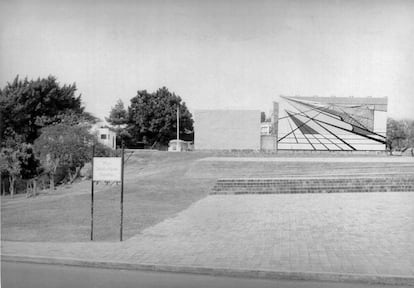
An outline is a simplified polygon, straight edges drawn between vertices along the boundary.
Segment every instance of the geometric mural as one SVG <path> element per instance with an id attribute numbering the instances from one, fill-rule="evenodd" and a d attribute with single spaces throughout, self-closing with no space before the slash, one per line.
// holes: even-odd
<path id="1" fill-rule="evenodd" d="M 342 97 L 291 97 L 281 96 L 282 100 L 279 104 L 279 113 L 277 134 L 278 150 L 340 150 L 345 151 L 368 150 L 385 150 L 386 134 L 387 104 L 387 98 L 376 98 L 368 97 L 364 98 Z"/>

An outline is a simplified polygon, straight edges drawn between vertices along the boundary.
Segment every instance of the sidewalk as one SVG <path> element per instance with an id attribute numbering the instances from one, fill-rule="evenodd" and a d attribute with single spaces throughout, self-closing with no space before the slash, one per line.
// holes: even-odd
<path id="1" fill-rule="evenodd" d="M 91 261 L 100 261 L 190 267 L 208 267 L 222 269 L 230 269 L 274 271 L 394 276 L 408 277 L 414 281 L 414 193 L 392 193 L 299 194 L 247 195 L 219 195 L 209 196 L 195 203 L 176 217 L 164 221 L 123 242 L 46 243 L 2 242 L 2 255 L 13 255 L 67 258 Z"/>
<path id="2" fill-rule="evenodd" d="M 370 156 L 362 157 L 355 157 L 350 156 L 344 157 L 331 157 L 334 155 L 324 156 L 318 156 L 311 157 L 303 157 L 299 156 L 289 157 L 206 157 L 199 160 L 200 161 L 230 162 L 258 162 L 256 161 L 265 162 L 292 162 L 296 163 L 305 162 L 311 162 L 334 163 L 414 163 L 414 158 L 405 156 L 393 157 L 386 156 L 382 157 L 368 157 Z"/>

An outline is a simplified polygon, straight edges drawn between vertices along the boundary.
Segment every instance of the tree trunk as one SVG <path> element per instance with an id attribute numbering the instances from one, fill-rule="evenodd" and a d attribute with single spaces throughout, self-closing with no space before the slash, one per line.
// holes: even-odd
<path id="1" fill-rule="evenodd" d="M 76 167 L 75 173 L 73 175 L 69 174 L 70 176 L 70 182 L 68 183 L 72 184 L 77 178 L 79 174 L 81 167 Z"/>
<path id="2" fill-rule="evenodd" d="M 15 188 L 14 190 L 15 186 L 14 188 L 15 184 L 15 180 L 14 177 L 10 176 L 9 178 L 10 182 L 9 191 L 12 199 L 14 196 L 14 194 L 15 190 L 14 192 Z"/>
<path id="3" fill-rule="evenodd" d="M 37 178 L 33 179 L 32 187 L 32 191 L 34 198 L 37 194 L 37 179 L 35 179 Z"/>
<path id="4" fill-rule="evenodd" d="M 26 198 L 30 197 L 30 180 L 27 180 L 26 183 Z"/>
<path id="5" fill-rule="evenodd" d="M 51 191 L 54 191 L 55 190 L 54 175 L 55 174 L 50 173 L 50 187 L 49 187 Z"/>
<path id="6" fill-rule="evenodd" d="M 157 141 L 155 141 L 151 147 L 151 149 L 154 149 L 155 145 L 159 142 Z"/>

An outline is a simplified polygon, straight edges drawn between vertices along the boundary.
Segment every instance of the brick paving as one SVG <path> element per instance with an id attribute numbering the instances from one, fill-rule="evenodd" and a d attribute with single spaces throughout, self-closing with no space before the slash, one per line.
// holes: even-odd
<path id="1" fill-rule="evenodd" d="M 116 261 L 145 264 L 200 266 L 219 268 L 235 268 L 261 270 L 325 272 L 414 276 L 414 193 L 405 192 L 379 193 L 371 193 L 236 195 L 211 195 L 195 203 L 175 217 L 164 221 L 123 242 L 46 243 L 2 242 L 2 254 L 53 257 L 67 257 L 87 260 Z"/>
<path id="2" fill-rule="evenodd" d="M 414 175 L 373 177 L 353 177 L 341 178 L 337 177 L 327 178 L 238 178 L 230 178 L 218 179 L 210 194 L 255 194 L 306 193 L 334 193 L 365 192 L 409 192 L 414 191 Z"/>
<path id="3" fill-rule="evenodd" d="M 352 157 L 331 157 L 334 155 L 331 155 L 327 157 L 320 156 L 312 157 L 267 157 L 269 158 L 263 157 L 206 157 L 199 160 L 200 161 L 228 162 L 232 161 L 235 162 L 258 162 L 256 161 L 265 162 L 295 162 L 293 163 L 302 162 L 312 162 L 335 163 L 414 163 L 414 158 L 412 157 Z"/>

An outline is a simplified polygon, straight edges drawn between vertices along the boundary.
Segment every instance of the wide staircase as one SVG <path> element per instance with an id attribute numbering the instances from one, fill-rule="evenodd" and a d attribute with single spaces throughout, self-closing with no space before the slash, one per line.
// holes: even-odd
<path id="1" fill-rule="evenodd" d="M 224 178 L 218 179 L 210 194 L 271 194 L 294 193 L 335 193 L 358 192 L 414 192 L 414 174 L 407 175 L 383 175 L 379 177 L 331 177 L 317 178 L 313 177 L 303 178 Z"/>
<path id="2" fill-rule="evenodd" d="M 296 162 L 260 161 L 260 160 L 252 162 L 234 161 L 196 161 L 189 169 L 186 176 L 190 178 L 209 178 L 213 179 L 224 178 L 296 178 L 315 177 L 319 178 L 332 177 L 340 177 L 345 176 L 350 177 L 357 177 L 361 176 L 368 177 L 381 177 L 385 174 L 389 176 L 396 176 L 410 174 L 414 174 L 414 157 L 413 161 L 408 163 L 400 162 L 393 163 L 381 162 L 360 162 L 356 163 L 352 162 L 347 163 L 335 162 Z"/>

